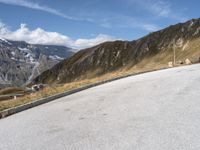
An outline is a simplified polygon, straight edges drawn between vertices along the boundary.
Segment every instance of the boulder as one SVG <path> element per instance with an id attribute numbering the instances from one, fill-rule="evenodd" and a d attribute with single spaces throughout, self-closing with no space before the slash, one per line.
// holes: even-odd
<path id="1" fill-rule="evenodd" d="M 178 63 L 176 64 L 180 64 L 180 65 L 184 64 L 184 62 L 180 60 L 176 62 Z"/>
<path id="2" fill-rule="evenodd" d="M 168 62 L 168 67 L 173 67 L 173 62 Z"/>
<path id="3" fill-rule="evenodd" d="M 193 63 L 190 61 L 191 60 L 187 58 L 185 61 L 186 66 L 187 65 L 191 65 Z"/>

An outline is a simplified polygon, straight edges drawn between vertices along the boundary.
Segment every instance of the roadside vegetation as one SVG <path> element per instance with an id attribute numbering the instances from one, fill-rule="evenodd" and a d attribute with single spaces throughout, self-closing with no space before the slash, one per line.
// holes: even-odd
<path id="1" fill-rule="evenodd" d="M 25 95 L 26 96 L 19 97 L 16 99 L 12 99 L 8 100 L 0 101 L 0 111 L 10 108 L 25 104 L 39 99 L 44 98 L 57 94 L 79 88 L 85 86 L 103 81 L 108 80 L 119 77 L 128 76 L 126 75 L 134 74 L 147 71 L 151 71 L 152 69 L 145 68 L 141 69 L 143 68 L 134 67 L 134 68 L 130 70 L 122 69 L 118 71 L 105 74 L 101 76 L 95 78 L 82 80 L 69 83 L 65 84 L 55 85 L 50 85 L 46 87 L 42 90 L 37 92 Z M 165 66 L 161 67 L 163 68 L 167 67 Z"/>
<path id="2" fill-rule="evenodd" d="M 22 88 L 14 87 L 7 87 L 9 88 L 1 89 L 0 91 L 0 95 L 4 95 L 15 94 L 20 94 L 25 92 L 26 91 Z"/>
<path id="3" fill-rule="evenodd" d="M 9 100 L 0 101 L 0 111 L 10 108 L 25 104 L 39 99 L 51 96 L 56 94 L 75 89 L 91 84 L 97 83 L 102 81 L 109 80 L 115 78 L 144 72 L 161 69 L 168 68 L 168 62 L 173 60 L 173 49 L 167 49 L 169 50 L 164 50 L 153 56 L 147 56 L 141 60 L 138 64 L 131 67 L 127 66 L 120 69 L 97 77 L 84 79 L 85 77 L 76 81 L 69 83 L 57 85 L 50 85 L 46 87 L 42 90 L 34 93 L 24 95 L 24 96 Z M 177 57 L 177 61 L 182 62 L 183 62 L 188 58 L 194 63 L 199 62 L 200 52 L 200 39 L 192 41 L 191 41 L 185 49 L 179 48 L 178 47 L 176 51 Z M 0 90 L 0 94 L 7 94 L 19 92 L 23 92 L 23 89 L 17 88 L 13 88 L 9 89 Z M 176 66 L 181 66 L 186 64 L 181 64 L 177 63 Z"/>

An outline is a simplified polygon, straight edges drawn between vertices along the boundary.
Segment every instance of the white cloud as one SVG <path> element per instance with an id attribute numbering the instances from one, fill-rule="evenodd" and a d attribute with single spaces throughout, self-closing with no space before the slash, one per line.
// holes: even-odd
<path id="1" fill-rule="evenodd" d="M 150 9 L 148 10 L 159 17 L 174 19 L 179 21 L 183 21 L 187 20 L 186 18 L 177 13 L 178 12 L 172 9 L 172 5 L 169 1 L 165 0 L 166 1 L 162 0 L 158 0 L 154 1 L 150 1 L 149 3 L 145 3 L 147 4 L 147 9 Z"/>
<path id="2" fill-rule="evenodd" d="M 115 27 L 120 28 L 131 28 L 140 29 L 150 32 L 155 31 L 160 29 L 160 27 L 155 24 L 149 23 L 146 22 L 136 18 L 129 16 L 117 14 L 110 14 L 109 18 L 107 18 L 99 19 L 99 23 L 98 24 L 103 27 L 107 28 L 111 28 Z"/>
<path id="3" fill-rule="evenodd" d="M 172 3 L 171 3 L 167 0 L 126 0 L 130 3 L 138 5 L 138 8 L 141 9 L 142 9 L 149 12 L 155 16 L 155 17 L 159 17 L 166 18 L 175 19 L 179 21 L 183 21 L 187 19 L 176 12 L 178 11 L 172 9 Z"/>
<path id="4" fill-rule="evenodd" d="M 25 0 L 0 0 L 0 3 L 11 5 L 20 6 L 28 8 L 42 11 L 56 15 L 64 18 L 67 19 L 79 21 L 93 21 L 89 18 L 80 18 L 72 16 L 69 16 L 55 9 L 51 8 L 47 6 L 41 5 L 37 3 Z"/>
<path id="5" fill-rule="evenodd" d="M 4 23 L 0 22 L 0 35 L 3 34 L 7 33 L 8 31 L 8 29 Z"/>
<path id="6" fill-rule="evenodd" d="M 145 4 L 148 4 L 147 8 L 152 12 L 157 15 L 163 17 L 169 17 L 169 16 L 171 13 L 172 12 L 171 7 L 169 3 L 170 2 L 159 0 L 152 3 L 153 2 L 149 2 L 149 4 L 147 3 Z"/>
<path id="7" fill-rule="evenodd" d="M 143 22 L 140 21 L 131 17 L 118 14 L 112 14 L 109 17 L 107 15 L 110 15 L 110 13 L 108 12 L 106 12 L 106 16 L 105 15 L 102 19 L 102 16 L 99 14 L 92 13 L 92 16 L 90 11 L 90 13 L 85 13 L 86 10 L 80 14 L 85 14 L 85 15 L 77 17 L 73 16 L 70 16 L 60 12 L 60 11 L 50 7 L 26 0 L 0 0 L 0 3 L 17 6 L 20 6 L 28 8 L 37 10 L 42 11 L 56 15 L 63 18 L 72 20 L 77 21 L 87 21 L 89 22 L 105 28 L 117 27 L 134 28 L 140 28 L 147 31 L 154 31 L 160 28 L 156 26 L 156 25 Z M 146 6 L 153 11 L 155 11 L 161 15 L 167 15 L 167 13 L 168 13 L 166 9 L 163 9 L 164 4 L 160 2 L 158 3 L 156 3 L 150 7 L 149 8 L 149 4 L 147 5 Z M 141 0 L 140 5 L 141 3 L 143 5 L 147 3 L 142 2 L 145 0 Z M 74 15 L 78 14 L 75 11 Z M 135 0 L 137 1 L 139 0 Z"/>
<path id="8" fill-rule="evenodd" d="M 48 45 L 46 44 L 53 45 L 60 45 L 67 46 L 79 49 L 89 47 L 94 46 L 103 42 L 116 40 L 116 39 L 110 36 L 102 34 L 97 35 L 95 38 L 87 39 L 78 39 L 74 40 L 67 36 L 56 32 L 51 32 L 43 30 L 45 29 L 38 28 L 31 30 L 25 25 L 27 24 L 21 24 L 19 29 L 18 29 L 14 31 L 10 31 L 4 24 L 0 22 L 0 37 L 5 38 L 10 40 L 25 41 L 32 44 L 41 44 Z"/>
<path id="9" fill-rule="evenodd" d="M 89 47 L 92 46 L 97 45 L 97 43 L 102 43 L 103 42 L 117 40 L 115 39 L 110 36 L 102 34 L 99 34 L 99 35 L 92 39 L 78 39 L 75 41 L 74 42 L 75 45 L 79 47 L 84 47 L 84 45 L 88 45 Z"/>

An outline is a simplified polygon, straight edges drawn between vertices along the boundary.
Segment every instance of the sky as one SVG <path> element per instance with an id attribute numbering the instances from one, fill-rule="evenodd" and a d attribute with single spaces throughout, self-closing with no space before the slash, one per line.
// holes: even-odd
<path id="1" fill-rule="evenodd" d="M 189 20 L 193 18 L 199 18 L 200 12 L 199 8 L 200 4 L 200 0 L 121 0 L 0 0 L 0 37 L 12 40 L 19 40 L 34 44 L 43 44 L 62 45 L 79 49 L 93 46 L 106 41 L 123 40 L 129 40 L 129 41 L 137 39 L 150 33 L 164 28 L 170 25 Z"/>

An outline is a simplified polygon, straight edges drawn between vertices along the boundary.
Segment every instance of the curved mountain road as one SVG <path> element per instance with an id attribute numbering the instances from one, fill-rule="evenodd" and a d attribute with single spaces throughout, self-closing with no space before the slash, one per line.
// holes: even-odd
<path id="1" fill-rule="evenodd" d="M 0 120 L 0 149 L 3 150 L 121 150 L 119 149 L 128 150 L 200 150 L 200 64 L 196 65 L 188 66 L 158 71 L 129 77 L 105 84 L 89 89 L 80 92 L 19 113 Z"/>

